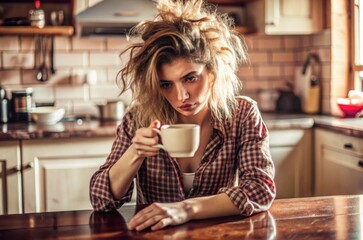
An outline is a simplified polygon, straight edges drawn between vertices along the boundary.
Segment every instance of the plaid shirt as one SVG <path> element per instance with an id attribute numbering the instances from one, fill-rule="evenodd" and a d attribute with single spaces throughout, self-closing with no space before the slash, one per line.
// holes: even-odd
<path id="1" fill-rule="evenodd" d="M 254 101 L 242 96 L 238 101 L 238 108 L 233 118 L 222 123 L 213 121 L 213 132 L 200 164 L 196 171 L 193 186 L 189 193 L 185 194 L 183 188 L 181 171 L 176 160 L 170 157 L 167 152 L 160 150 L 158 155 L 145 158 L 136 176 L 137 192 L 137 204 L 149 204 L 153 202 L 175 202 L 190 198 L 213 195 L 221 193 L 227 194 L 231 200 L 240 210 L 240 214 L 249 216 L 254 213 L 267 210 L 275 197 L 274 168 L 269 149 L 268 132 Z M 111 152 L 106 161 L 92 177 L 90 185 L 90 198 L 95 211 L 109 211 L 120 208 L 125 203 L 131 200 L 133 188 L 133 183 L 122 199 L 114 199 L 110 187 L 108 172 L 113 165 L 131 145 L 131 140 L 136 130 L 130 113 L 126 113 L 121 124 L 118 126 L 116 139 L 113 144 Z M 235 185 L 236 173 L 238 173 L 238 185 Z"/>

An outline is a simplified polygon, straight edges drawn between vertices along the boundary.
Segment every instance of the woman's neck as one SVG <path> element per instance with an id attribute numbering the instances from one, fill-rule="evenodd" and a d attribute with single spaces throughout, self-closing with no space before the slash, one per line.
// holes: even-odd
<path id="1" fill-rule="evenodd" d="M 193 116 L 189 116 L 187 117 L 183 116 L 179 117 L 178 123 L 190 123 L 197 124 L 201 126 L 205 125 L 206 124 L 210 124 L 211 120 L 211 111 L 208 109 L 210 108 L 204 108 L 206 109 L 202 111 L 197 114 L 198 115 Z"/>

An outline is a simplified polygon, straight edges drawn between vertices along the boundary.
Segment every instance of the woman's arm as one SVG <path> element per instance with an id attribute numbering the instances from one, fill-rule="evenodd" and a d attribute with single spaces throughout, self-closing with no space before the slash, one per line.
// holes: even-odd
<path id="1" fill-rule="evenodd" d="M 135 135 L 132 140 L 132 143 L 125 153 L 122 156 L 111 168 L 109 172 L 109 177 L 112 194 L 116 199 L 123 197 L 129 188 L 143 161 L 147 157 L 156 155 L 159 151 L 159 149 L 151 146 L 158 143 L 158 135 L 151 129 L 160 127 L 160 122 L 156 120 L 152 122 L 148 128 L 141 128 L 136 131 Z"/>
<path id="2" fill-rule="evenodd" d="M 156 120 L 147 128 L 141 128 L 137 130 L 133 136 L 131 136 L 132 132 L 128 129 L 129 119 L 125 118 L 123 126 L 121 124 L 118 129 L 118 134 L 113 146 L 112 150 L 105 164 L 101 166 L 99 170 L 92 176 L 90 184 L 90 197 L 92 205 L 95 211 L 108 211 L 116 209 L 122 206 L 123 203 L 130 200 L 132 193 L 131 187 L 133 179 L 137 173 L 145 157 L 152 156 L 158 153 L 159 149 L 151 146 L 158 142 L 158 136 L 151 128 L 160 128 L 160 122 Z"/>
<path id="3" fill-rule="evenodd" d="M 169 225 L 178 225 L 193 219 L 202 219 L 226 216 L 234 215 L 238 215 L 240 211 L 232 202 L 226 194 L 222 193 L 217 195 L 188 199 L 180 202 L 172 203 L 154 203 L 137 213 L 131 220 L 128 225 L 128 229 L 140 231 L 146 228 L 151 227 L 152 230 L 158 230 Z"/>

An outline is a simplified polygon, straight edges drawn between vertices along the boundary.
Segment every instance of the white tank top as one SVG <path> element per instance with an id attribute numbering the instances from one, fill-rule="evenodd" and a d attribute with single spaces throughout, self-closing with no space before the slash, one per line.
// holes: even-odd
<path id="1" fill-rule="evenodd" d="M 195 175 L 194 171 L 193 173 L 182 173 L 183 177 L 183 183 L 184 191 L 185 193 L 189 193 L 192 187 Z"/>

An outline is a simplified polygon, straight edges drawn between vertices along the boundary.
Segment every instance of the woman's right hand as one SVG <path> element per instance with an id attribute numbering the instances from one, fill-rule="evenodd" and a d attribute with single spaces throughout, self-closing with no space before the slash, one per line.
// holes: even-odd
<path id="1" fill-rule="evenodd" d="M 160 128 L 161 124 L 159 120 L 154 120 L 150 125 L 149 127 L 145 128 L 141 128 L 137 130 L 136 131 L 135 135 L 132 140 L 132 145 L 138 157 L 148 157 L 152 156 L 157 155 L 160 149 L 161 148 L 154 147 L 152 146 L 158 144 L 159 140 L 159 136 L 157 134 L 153 129 L 154 128 Z"/>

